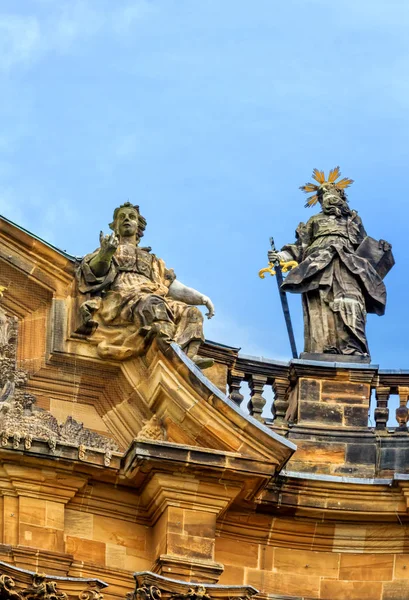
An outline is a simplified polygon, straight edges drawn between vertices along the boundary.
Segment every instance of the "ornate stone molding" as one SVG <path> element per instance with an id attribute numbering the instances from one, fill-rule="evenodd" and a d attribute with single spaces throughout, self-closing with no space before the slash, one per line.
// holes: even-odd
<path id="1" fill-rule="evenodd" d="M 207 593 L 206 588 L 202 585 L 197 585 L 199 586 L 189 588 L 186 593 L 178 593 L 171 596 L 171 600 L 211 600 L 211 596 Z"/>
<path id="2" fill-rule="evenodd" d="M 7 447 L 11 442 L 13 449 L 30 449 L 34 438 L 45 440 L 48 444 L 51 454 L 55 452 L 57 443 L 74 445 L 78 447 L 80 460 L 85 458 L 85 447 L 106 451 L 105 465 L 109 464 L 113 452 L 120 449 L 114 440 L 84 428 L 83 424 L 76 421 L 73 417 L 69 416 L 63 424 L 59 424 L 56 418 L 48 411 L 36 407 L 36 397 L 27 392 L 28 375 L 24 370 L 17 368 L 17 348 L 18 326 L 17 318 L 8 316 L 0 306 L 0 446 Z"/>
<path id="3" fill-rule="evenodd" d="M 100 590 L 108 586 L 105 582 L 95 579 L 91 580 L 89 579 L 55 576 L 51 576 L 21 569 L 0 561 L 0 600 L 103 600 L 103 595 Z"/>
<path id="4" fill-rule="evenodd" d="M 146 571 L 133 574 L 136 581 L 135 590 L 127 595 L 127 600 L 248 600 L 259 592 L 253 587 L 248 585 L 246 586 L 223 585 L 184 581 L 168 578 L 151 572 Z"/>

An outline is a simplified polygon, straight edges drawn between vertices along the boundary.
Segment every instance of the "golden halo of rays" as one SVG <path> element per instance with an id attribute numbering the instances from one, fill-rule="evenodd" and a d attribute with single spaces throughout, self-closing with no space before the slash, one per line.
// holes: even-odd
<path id="1" fill-rule="evenodd" d="M 313 207 L 318 201 L 317 193 L 321 186 L 328 183 L 333 184 L 336 189 L 341 190 L 350 186 L 355 181 L 345 177 L 337 181 L 341 176 L 340 167 L 338 166 L 329 171 L 328 179 L 325 178 L 325 172 L 317 169 L 313 169 L 312 178 L 318 183 L 316 184 L 309 182 L 299 188 L 306 193 L 313 193 L 313 195 L 309 197 L 304 207 Z"/>

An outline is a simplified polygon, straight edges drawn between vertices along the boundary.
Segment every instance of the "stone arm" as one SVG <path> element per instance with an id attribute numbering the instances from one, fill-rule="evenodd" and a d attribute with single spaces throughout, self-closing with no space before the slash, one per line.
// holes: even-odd
<path id="1" fill-rule="evenodd" d="M 294 243 L 284 245 L 280 252 L 268 251 L 268 260 L 273 263 L 276 258 L 279 260 L 287 262 L 290 261 L 302 262 L 304 251 L 308 247 L 310 240 L 310 223 L 300 223 L 296 230 L 296 239 Z"/>
<path id="2" fill-rule="evenodd" d="M 188 305 L 197 306 L 204 305 L 208 310 L 206 315 L 209 319 L 213 317 L 215 313 L 213 304 L 209 298 L 196 290 L 185 285 L 176 279 L 171 284 L 168 291 L 168 297 L 169 297 L 175 300 L 183 302 Z"/>
<path id="3" fill-rule="evenodd" d="M 89 262 L 89 266 L 93 274 L 97 277 L 104 277 L 109 272 L 113 256 L 119 244 L 119 241 L 115 233 L 105 236 L 101 230 L 100 235 L 100 248 L 93 258 Z"/>

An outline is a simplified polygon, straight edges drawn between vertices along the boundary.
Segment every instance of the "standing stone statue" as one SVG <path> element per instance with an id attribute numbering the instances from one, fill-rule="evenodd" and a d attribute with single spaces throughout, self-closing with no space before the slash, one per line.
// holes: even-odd
<path id="1" fill-rule="evenodd" d="M 299 263 L 287 276 L 282 286 L 282 290 L 302 294 L 304 319 L 305 353 L 345 355 L 369 362 L 369 352 L 365 329 L 367 313 L 384 314 L 386 302 L 386 290 L 382 279 L 394 264 L 390 244 L 382 240 L 378 242 L 367 236 L 361 220 L 356 211 L 350 209 L 344 189 L 354 182 L 346 178 L 339 180 L 340 172 L 338 167 L 331 170 L 327 181 L 322 171 L 314 170 L 313 177 L 317 184 L 309 183 L 299 188 L 307 193 L 315 192 L 305 206 L 321 205 L 321 212 L 311 217 L 306 224 L 301 222 L 297 229 L 295 242 L 284 246 L 280 252 L 270 251 L 268 255 L 269 261 L 295 261 Z"/>
<path id="2" fill-rule="evenodd" d="M 208 297 L 178 281 L 173 270 L 167 269 L 163 261 L 150 252 L 150 248 L 138 247 L 146 226 L 146 221 L 139 211 L 139 207 L 127 202 L 115 209 L 110 227 L 114 232 L 110 235 L 100 234 L 100 248 L 83 259 L 77 271 L 78 291 L 89 296 L 80 307 L 82 321 L 81 332 L 90 335 L 90 340 L 96 344 L 98 353 L 101 357 L 122 360 L 145 353 L 153 338 L 157 337 L 166 342 L 175 341 L 200 368 L 206 368 L 214 362 L 198 356 L 199 345 L 204 341 L 203 330 L 203 316 L 197 305 L 204 305 L 208 308 L 207 318 L 214 316 L 214 306 Z"/>

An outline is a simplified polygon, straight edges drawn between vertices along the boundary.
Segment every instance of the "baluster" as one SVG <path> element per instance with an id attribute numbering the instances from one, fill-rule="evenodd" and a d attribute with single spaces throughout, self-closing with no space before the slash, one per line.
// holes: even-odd
<path id="1" fill-rule="evenodd" d="M 262 395 L 264 387 L 267 381 L 267 377 L 261 375 L 251 374 L 249 381 L 250 395 L 250 399 L 248 404 L 248 408 L 251 416 L 252 416 L 258 420 L 263 422 L 263 419 L 261 415 L 266 402 Z"/>
<path id="2" fill-rule="evenodd" d="M 374 416 L 376 425 L 376 429 L 385 429 L 388 421 L 389 415 L 388 401 L 390 396 L 390 387 L 386 386 L 380 386 L 376 388 L 376 398 L 377 404 L 374 412 Z"/>
<path id="3" fill-rule="evenodd" d="M 407 424 L 409 417 L 409 412 L 407 407 L 407 403 L 409 396 L 409 387 L 403 386 L 398 386 L 398 391 L 400 402 L 400 406 L 396 410 L 396 419 L 399 425 L 398 429 L 403 431 L 407 431 Z"/>
<path id="4" fill-rule="evenodd" d="M 244 380 L 245 374 L 244 372 L 232 368 L 229 373 L 229 378 L 228 382 L 229 388 L 229 395 L 230 399 L 234 402 L 239 406 L 240 406 L 244 398 L 243 394 L 240 393 L 240 389 L 242 381 Z"/>
<path id="5" fill-rule="evenodd" d="M 289 387 L 289 383 L 288 379 L 282 378 L 276 378 L 273 382 L 272 386 L 274 394 L 274 400 L 271 409 L 274 419 L 275 424 L 284 422 L 286 413 L 289 405 L 287 392 Z"/>

